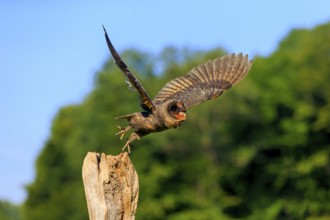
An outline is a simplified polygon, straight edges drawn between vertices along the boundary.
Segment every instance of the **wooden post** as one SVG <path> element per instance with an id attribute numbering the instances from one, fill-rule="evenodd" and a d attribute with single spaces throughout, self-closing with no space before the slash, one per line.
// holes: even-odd
<path id="1" fill-rule="evenodd" d="M 90 220 L 134 220 L 137 207 L 138 197 L 139 191 L 138 176 L 135 170 L 127 152 L 122 153 L 116 156 L 88 152 L 83 163 L 82 172 L 84 187 Z"/>

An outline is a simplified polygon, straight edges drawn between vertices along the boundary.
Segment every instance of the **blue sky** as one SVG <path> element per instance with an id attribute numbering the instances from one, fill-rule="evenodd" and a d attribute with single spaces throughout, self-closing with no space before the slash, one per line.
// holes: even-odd
<path id="1" fill-rule="evenodd" d="M 143 0 L 103 1 L 36 1 L 1 0 L 0 5 L 0 145 L 0 199 L 7 199 L 16 203 L 24 201 L 26 194 L 23 187 L 34 179 L 34 171 L 35 159 L 49 136 L 52 119 L 61 106 L 82 102 L 85 96 L 91 91 L 95 74 L 110 56 L 103 35 L 102 24 L 104 24 L 116 48 L 120 51 L 132 47 L 157 54 L 166 46 L 188 46 L 193 48 L 207 50 L 216 47 L 223 47 L 229 52 L 243 52 L 252 55 L 269 55 L 277 46 L 280 40 L 293 28 L 311 28 L 316 25 L 330 21 L 330 0 L 282 0 L 272 1 L 250 0 L 222 1 L 218 0 L 188 1 L 149 1 Z"/>

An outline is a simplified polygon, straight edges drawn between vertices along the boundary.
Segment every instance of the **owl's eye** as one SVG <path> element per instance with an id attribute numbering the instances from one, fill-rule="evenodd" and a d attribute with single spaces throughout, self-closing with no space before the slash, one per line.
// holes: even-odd
<path id="1" fill-rule="evenodd" d="M 170 109 L 172 112 L 178 112 L 179 110 L 176 105 L 172 105 Z"/>
<path id="2" fill-rule="evenodd" d="M 176 112 L 176 113 L 180 111 L 179 107 L 177 106 L 177 102 L 173 101 L 175 102 L 170 103 L 170 105 L 168 107 L 168 111 L 171 112 Z"/>

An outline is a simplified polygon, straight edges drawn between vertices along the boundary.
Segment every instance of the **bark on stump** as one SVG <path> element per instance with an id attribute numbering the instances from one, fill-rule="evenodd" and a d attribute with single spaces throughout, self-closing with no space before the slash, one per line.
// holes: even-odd
<path id="1" fill-rule="evenodd" d="M 88 152 L 83 163 L 82 173 L 84 186 L 90 220 L 134 220 L 137 207 L 138 197 L 139 191 L 138 176 L 135 170 L 127 152 L 122 153 L 116 156 Z"/>

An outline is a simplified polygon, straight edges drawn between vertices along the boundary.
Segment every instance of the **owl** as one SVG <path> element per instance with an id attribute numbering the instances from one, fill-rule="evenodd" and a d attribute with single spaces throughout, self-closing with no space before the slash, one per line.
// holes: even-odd
<path id="1" fill-rule="evenodd" d="M 190 108 L 211 99 L 218 97 L 224 92 L 243 79 L 249 71 L 252 65 L 252 61 L 249 61 L 248 56 L 241 53 L 237 55 L 235 54 L 227 55 L 205 63 L 195 67 L 185 75 L 174 79 L 168 82 L 158 93 L 152 100 L 151 98 L 135 76 L 128 68 L 119 55 L 112 44 L 106 30 L 103 26 L 107 45 L 114 59 L 116 64 L 123 73 L 129 83 L 139 92 L 140 104 L 143 111 L 117 117 L 116 119 L 124 119 L 128 121 L 128 127 L 117 127 L 121 130 L 115 135 L 120 135 L 120 139 L 124 138 L 125 133 L 132 129 L 133 130 L 122 149 L 123 151 L 127 148 L 130 153 L 130 146 L 132 142 L 151 133 L 163 131 L 172 128 L 178 128 L 187 118 L 186 111 Z"/>

